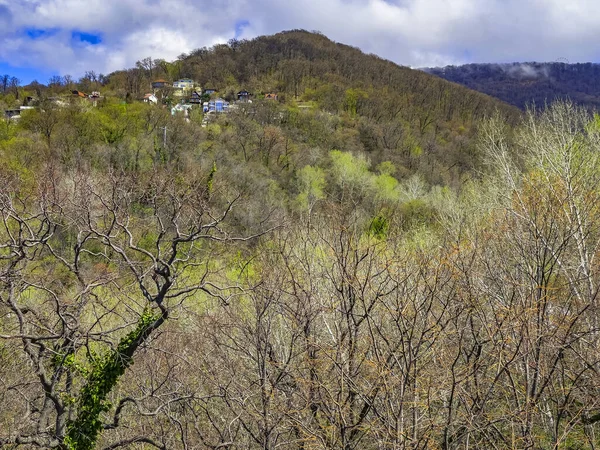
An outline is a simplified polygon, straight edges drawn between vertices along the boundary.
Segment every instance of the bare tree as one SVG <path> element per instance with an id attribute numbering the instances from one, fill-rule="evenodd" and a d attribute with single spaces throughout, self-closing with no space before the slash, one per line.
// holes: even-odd
<path id="1" fill-rule="evenodd" d="M 2 379 L 15 413 L 23 419 L 17 423 L 4 423 L 0 440 L 1 445 L 22 445 L 52 448 L 92 449 L 103 429 L 117 428 L 122 410 L 129 400 L 116 400 L 116 410 L 108 401 L 108 397 L 133 361 L 135 356 L 184 300 L 202 292 L 226 301 L 231 292 L 218 288 L 211 276 L 210 241 L 218 245 L 233 240 L 221 225 L 234 204 L 229 202 L 221 214 L 213 215 L 209 207 L 210 187 L 206 177 L 190 177 L 188 183 L 181 184 L 169 171 L 156 171 L 149 178 L 133 179 L 115 174 L 104 177 L 81 172 L 67 179 L 50 168 L 33 193 L 20 195 L 15 181 L 0 197 L 1 228 L 0 308 L 3 319 L 1 338 L 12 353 L 14 368 L 22 364 L 30 369 L 16 378 L 3 371 Z M 108 448 L 122 447 L 135 442 L 144 442 L 159 448 L 166 447 L 146 436 L 133 436 L 112 444 Z"/>

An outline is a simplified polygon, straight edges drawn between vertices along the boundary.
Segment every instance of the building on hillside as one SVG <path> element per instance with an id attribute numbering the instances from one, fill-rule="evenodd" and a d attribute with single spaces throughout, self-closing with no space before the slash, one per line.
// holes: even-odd
<path id="1" fill-rule="evenodd" d="M 64 107 L 68 106 L 68 102 L 66 102 L 63 98 L 59 97 L 48 97 L 47 100 L 48 101 L 53 104 L 59 107 Z"/>
<path id="2" fill-rule="evenodd" d="M 275 93 L 269 93 L 265 94 L 265 99 L 272 100 L 276 100 L 278 99 L 278 95 Z"/>
<path id="3" fill-rule="evenodd" d="M 189 99 L 188 98 L 188 103 L 198 105 L 202 104 L 202 95 L 197 92 L 198 91 L 193 91 Z"/>
<path id="4" fill-rule="evenodd" d="M 162 89 L 168 86 L 169 86 L 169 84 L 166 80 L 162 79 L 159 79 L 152 82 L 152 88 L 155 89 Z"/>
<path id="5" fill-rule="evenodd" d="M 143 102 L 151 104 L 156 104 L 158 103 L 158 99 L 154 94 L 150 93 L 146 94 L 145 94 L 142 100 Z"/>
<path id="6" fill-rule="evenodd" d="M 213 88 L 206 88 L 202 90 L 202 94 L 205 95 L 211 95 L 217 92 L 217 90 Z"/>
<path id="7" fill-rule="evenodd" d="M 208 102 L 205 102 L 203 106 L 203 110 L 205 113 L 209 113 L 213 112 L 218 113 L 225 113 L 229 111 L 229 102 L 228 102 L 221 98 L 217 98 Z"/>
<path id="8" fill-rule="evenodd" d="M 21 113 L 25 110 L 29 110 L 36 109 L 32 106 L 21 106 L 18 108 L 6 109 L 4 114 L 6 119 L 20 119 L 21 115 Z"/>
<path id="9" fill-rule="evenodd" d="M 26 96 L 23 100 L 23 106 L 29 106 L 38 103 L 38 99 L 35 98 L 31 96 Z"/>
<path id="10" fill-rule="evenodd" d="M 173 84 L 173 88 L 187 90 L 189 90 L 194 88 L 194 81 L 191 79 L 184 78 L 174 82 Z"/>
<path id="11" fill-rule="evenodd" d="M 171 108 L 171 115 L 175 115 L 178 112 L 185 112 L 185 116 L 187 117 L 188 115 L 188 111 L 192 108 L 192 104 L 177 104 Z"/>
<path id="12" fill-rule="evenodd" d="M 252 94 L 246 90 L 243 90 L 237 93 L 237 97 L 238 101 L 244 102 L 248 102 L 249 101 Z"/>
<path id="13" fill-rule="evenodd" d="M 86 101 L 91 102 L 93 106 L 97 106 L 97 101 L 101 99 L 101 95 L 98 91 L 94 91 L 90 94 L 87 94 L 81 91 L 77 90 L 73 90 L 72 93 L 73 97 L 74 97 L 82 101 Z"/>
<path id="14" fill-rule="evenodd" d="M 8 109 L 4 111 L 4 115 L 6 119 L 19 119 L 20 117 L 21 110 L 19 108 L 13 109 Z"/>
<path id="15" fill-rule="evenodd" d="M 227 112 L 229 108 L 229 102 L 228 102 L 221 98 L 217 98 L 214 102 L 215 106 L 215 111 L 218 112 Z"/>

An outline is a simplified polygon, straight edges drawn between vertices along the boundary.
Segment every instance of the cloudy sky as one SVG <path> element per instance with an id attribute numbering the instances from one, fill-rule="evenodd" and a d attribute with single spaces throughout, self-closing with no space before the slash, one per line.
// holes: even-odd
<path id="1" fill-rule="evenodd" d="M 600 10 L 596 1 L 588 0 L 220 0 L 0 0 L 0 72 L 15 75 L 25 82 L 35 79 L 45 83 L 52 74 L 81 76 L 86 69 L 106 73 L 134 65 L 136 61 L 148 56 L 170 60 L 193 49 L 237 38 L 243 39 L 295 28 L 320 31 L 333 40 L 355 46 L 402 64 L 415 67 L 480 62 L 549 61 L 565 58 L 571 62 L 600 61 Z"/>

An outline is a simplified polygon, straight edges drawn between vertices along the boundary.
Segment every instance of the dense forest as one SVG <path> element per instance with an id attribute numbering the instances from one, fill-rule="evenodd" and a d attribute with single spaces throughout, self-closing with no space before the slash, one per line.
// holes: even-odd
<path id="1" fill-rule="evenodd" d="M 562 62 L 546 63 L 529 62 L 529 63 L 491 64 L 469 64 L 458 66 L 448 66 L 441 68 L 426 68 L 425 71 L 451 81 L 492 96 L 523 109 L 536 104 L 539 108 L 558 100 L 568 100 L 596 111 L 600 105 L 600 64 L 592 63 L 582 63 L 570 64 Z"/>
<path id="2" fill-rule="evenodd" d="M 9 83 L 0 96 L 7 108 L 26 101 L 36 106 L 0 123 L 0 415 L 0 447 L 11 449 L 342 449 L 592 449 L 600 446 L 600 330 L 598 326 L 600 226 L 600 119 L 568 102 L 523 115 L 514 107 L 427 74 L 404 68 L 313 33 L 294 31 L 196 51 L 171 63 L 147 58 L 131 69 L 103 76 L 90 73 L 78 81 L 55 79 L 49 85 Z M 242 88 L 254 92 L 254 99 L 208 119 L 198 107 L 185 116 L 139 100 L 154 79 L 192 77 L 230 99 Z M 101 91 L 97 102 L 70 94 L 72 90 Z M 263 98 L 270 91 L 279 94 L 276 101 Z"/>

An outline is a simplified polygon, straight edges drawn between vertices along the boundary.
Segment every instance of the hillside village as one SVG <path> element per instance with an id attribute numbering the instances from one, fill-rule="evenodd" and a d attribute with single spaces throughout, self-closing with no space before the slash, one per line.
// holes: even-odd
<path id="1" fill-rule="evenodd" d="M 142 102 L 159 107 L 170 109 L 171 115 L 182 114 L 187 118 L 191 110 L 198 109 L 204 114 L 206 123 L 211 115 L 215 114 L 226 113 L 237 108 L 240 103 L 252 103 L 255 95 L 244 89 L 236 93 L 234 98 L 223 99 L 219 94 L 219 90 L 213 87 L 202 87 L 191 78 L 182 78 L 172 82 L 160 78 L 151 82 L 151 89 L 140 98 L 124 100 L 122 102 Z M 95 90 L 88 94 L 79 89 L 73 89 L 69 93 L 58 96 L 45 97 L 24 96 L 20 106 L 13 106 L 4 110 L 4 118 L 11 120 L 19 120 L 22 112 L 41 107 L 42 102 L 47 102 L 59 107 L 64 107 L 75 102 L 86 104 L 97 107 L 99 102 L 105 100 L 105 96 L 100 91 Z M 255 97 L 272 101 L 278 101 L 278 93 L 262 93 Z"/>

